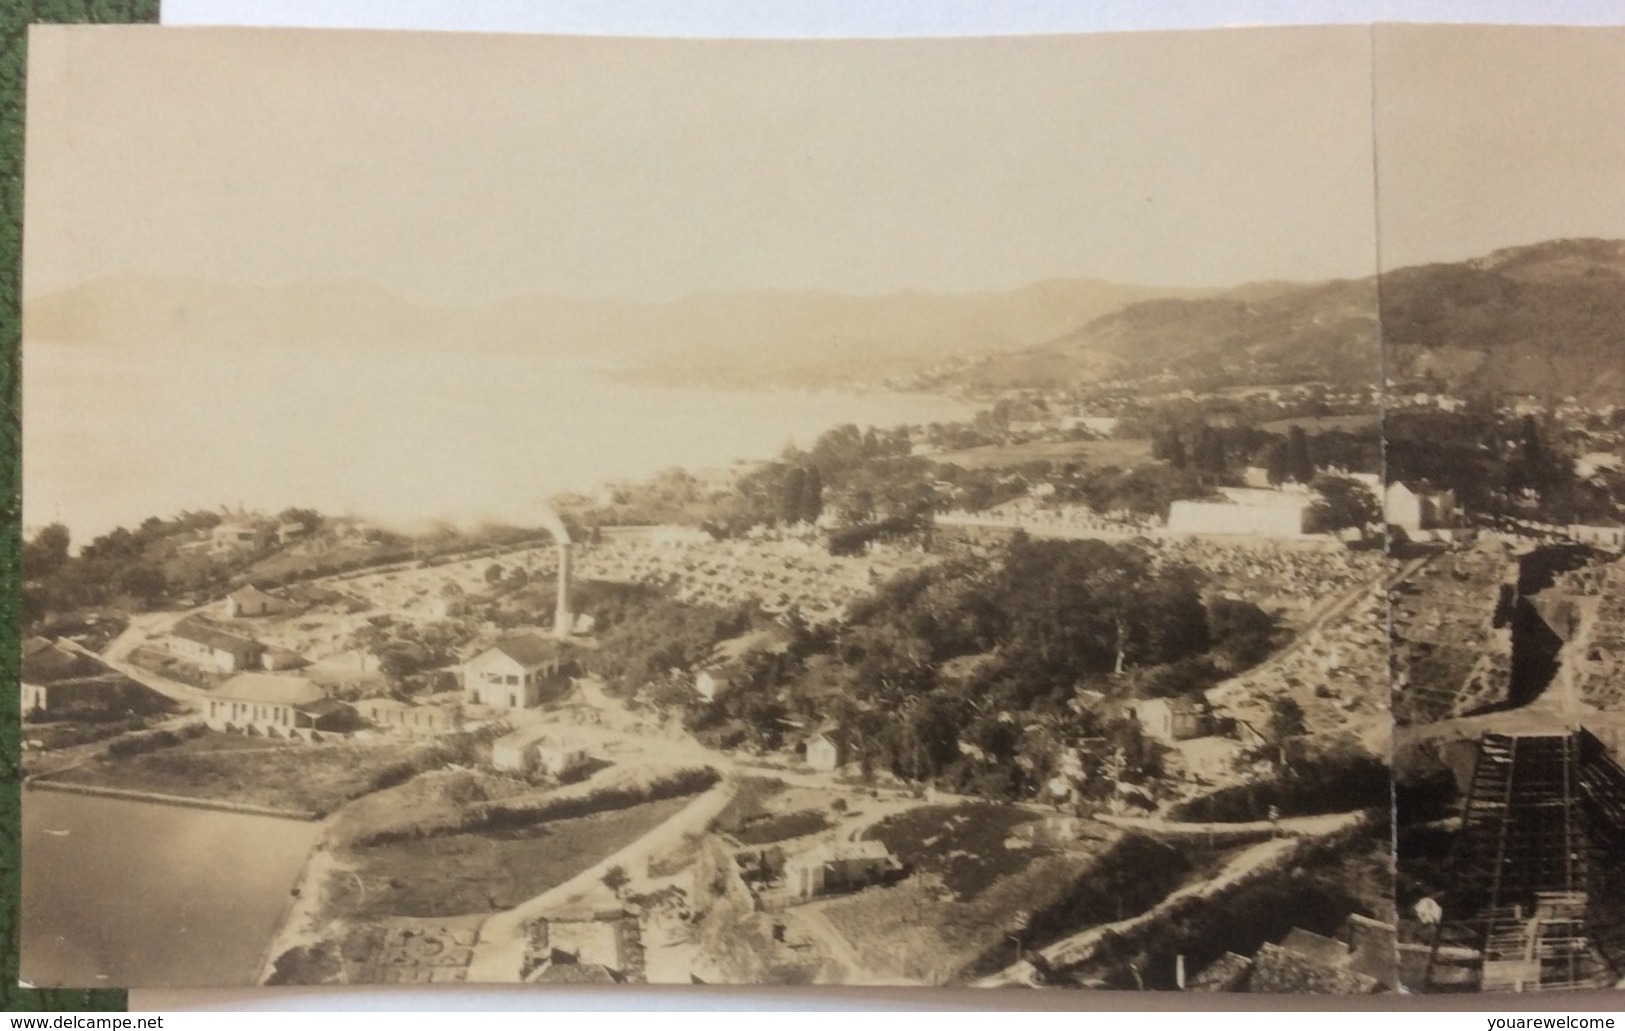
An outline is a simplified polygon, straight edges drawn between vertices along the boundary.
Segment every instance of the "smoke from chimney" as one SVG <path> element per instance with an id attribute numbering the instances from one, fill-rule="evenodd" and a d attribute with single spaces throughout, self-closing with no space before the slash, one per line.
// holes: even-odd
<path id="1" fill-rule="evenodd" d="M 573 620 L 570 607 L 571 545 L 567 536 L 559 538 L 558 547 L 557 595 L 554 632 L 557 639 L 564 640 L 570 636 Z"/>

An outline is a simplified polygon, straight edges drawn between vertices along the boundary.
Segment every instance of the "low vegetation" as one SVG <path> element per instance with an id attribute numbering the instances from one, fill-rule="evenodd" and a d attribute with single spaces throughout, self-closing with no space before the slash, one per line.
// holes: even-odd
<path id="1" fill-rule="evenodd" d="M 808 809 L 776 815 L 764 815 L 728 832 L 735 841 L 744 846 L 757 846 L 771 844 L 821 832 L 833 826 L 829 818 L 823 811 Z"/>
<path id="2" fill-rule="evenodd" d="M 169 740 L 165 731 L 146 739 L 152 746 L 130 745 L 138 751 L 127 756 L 107 755 L 59 773 L 53 779 L 74 783 L 323 814 L 349 801 L 396 784 L 455 758 L 456 742 L 440 745 L 408 743 L 364 744 L 353 742 L 320 743 L 254 743 L 252 739 L 207 732 L 182 740 Z"/>
<path id="3" fill-rule="evenodd" d="M 514 826 L 497 826 L 364 846 L 349 851 L 352 872 L 336 877 L 327 897 L 332 915 L 354 919 L 449 916 L 506 909 L 559 885 L 644 835 L 681 809 L 687 800 L 679 796 L 600 811 L 591 815 L 552 819 Z M 445 875 L 455 869 L 454 879 Z"/>
<path id="4" fill-rule="evenodd" d="M 960 900 L 973 899 L 1002 878 L 1021 872 L 1035 857 L 1036 851 L 1029 843 L 1012 838 L 1016 828 L 1035 819 L 1035 815 L 1025 809 L 985 803 L 956 806 L 924 806 L 884 820 L 869 832 L 868 837 L 883 842 L 908 869 L 938 877 L 945 888 Z"/>
<path id="5" fill-rule="evenodd" d="M 1267 819 L 1272 811 L 1281 816 L 1297 816 L 1387 807 L 1391 802 L 1392 784 L 1389 768 L 1382 760 L 1353 745 L 1322 742 L 1310 737 L 1295 737 L 1276 753 L 1277 771 L 1267 778 L 1227 786 L 1195 799 L 1175 805 L 1169 810 L 1169 818 L 1195 822 L 1241 822 Z"/>
<path id="6" fill-rule="evenodd" d="M 408 786 L 403 795 L 375 798 L 346 812 L 332 832 L 335 843 L 358 848 L 472 832 L 516 830 L 560 820 L 578 818 L 657 801 L 691 796 L 712 787 L 720 776 L 711 768 L 687 768 L 657 772 L 609 770 L 595 778 L 551 790 L 492 791 L 487 780 L 455 792 L 433 793 L 419 806 L 408 801 L 413 794 L 423 795 L 422 787 Z"/>

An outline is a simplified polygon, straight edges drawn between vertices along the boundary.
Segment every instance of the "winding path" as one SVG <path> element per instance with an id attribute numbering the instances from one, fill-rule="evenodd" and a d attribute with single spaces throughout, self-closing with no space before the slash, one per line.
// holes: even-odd
<path id="1" fill-rule="evenodd" d="M 1088 961 L 1108 937 L 1130 933 L 1158 920 L 1190 900 L 1209 900 L 1287 865 L 1303 848 L 1325 837 L 1358 827 L 1371 817 L 1362 811 L 1305 818 L 1300 822 L 1300 835 L 1274 838 L 1252 845 L 1234 857 L 1214 877 L 1177 889 L 1147 911 L 1113 923 L 1097 925 L 1035 951 L 1050 968 L 1072 967 Z M 980 988 L 1016 985 L 1038 986 L 1037 969 L 1031 961 L 1024 960 L 972 984 Z M 1208 825 L 1170 824 L 1148 819 L 1143 823 L 1168 827 L 1200 828 Z"/>

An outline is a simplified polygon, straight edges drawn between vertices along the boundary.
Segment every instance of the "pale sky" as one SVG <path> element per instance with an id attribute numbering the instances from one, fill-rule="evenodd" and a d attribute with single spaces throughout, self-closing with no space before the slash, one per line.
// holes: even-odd
<path id="1" fill-rule="evenodd" d="M 1091 276 L 1131 283 L 1194 285 L 1369 275 L 1374 267 L 1369 30 L 1360 27 L 967 40 L 726 42 L 131 27 L 49 28 L 32 34 L 24 289 L 32 296 L 107 275 L 136 272 L 253 283 L 358 279 L 422 300 L 466 301 L 537 292 L 651 298 L 711 289 L 778 287 L 866 292 L 1011 288 L 1049 277 Z"/>
<path id="2" fill-rule="evenodd" d="M 1625 29 L 1380 26 L 1376 34 L 1377 156 L 1382 264 L 1388 268 L 1473 257 L 1501 247 L 1563 237 L 1625 238 Z"/>

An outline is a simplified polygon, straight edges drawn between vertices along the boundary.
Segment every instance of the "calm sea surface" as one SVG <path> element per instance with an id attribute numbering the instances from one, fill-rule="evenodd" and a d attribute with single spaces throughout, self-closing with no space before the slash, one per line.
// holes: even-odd
<path id="1" fill-rule="evenodd" d="M 305 858 L 318 836 L 318 824 L 35 790 L 28 790 L 23 799 L 21 978 L 33 984 L 99 987 L 234 986 L 254 984 L 262 954 L 279 923 Z"/>
<path id="2" fill-rule="evenodd" d="M 487 352 L 410 351 L 396 356 L 344 348 L 162 348 L 27 342 L 23 348 L 24 518 L 27 527 L 63 520 L 81 541 L 111 528 L 186 509 L 238 504 L 273 511 L 292 504 L 355 514 L 409 527 L 435 518 L 534 521 L 536 502 L 559 491 L 592 489 L 606 480 L 643 477 L 674 464 L 697 470 L 776 455 L 790 441 L 809 446 L 821 431 L 842 423 L 887 426 L 964 418 L 967 406 L 947 399 L 915 395 L 728 391 L 644 386 L 614 381 L 592 368 Z"/>

